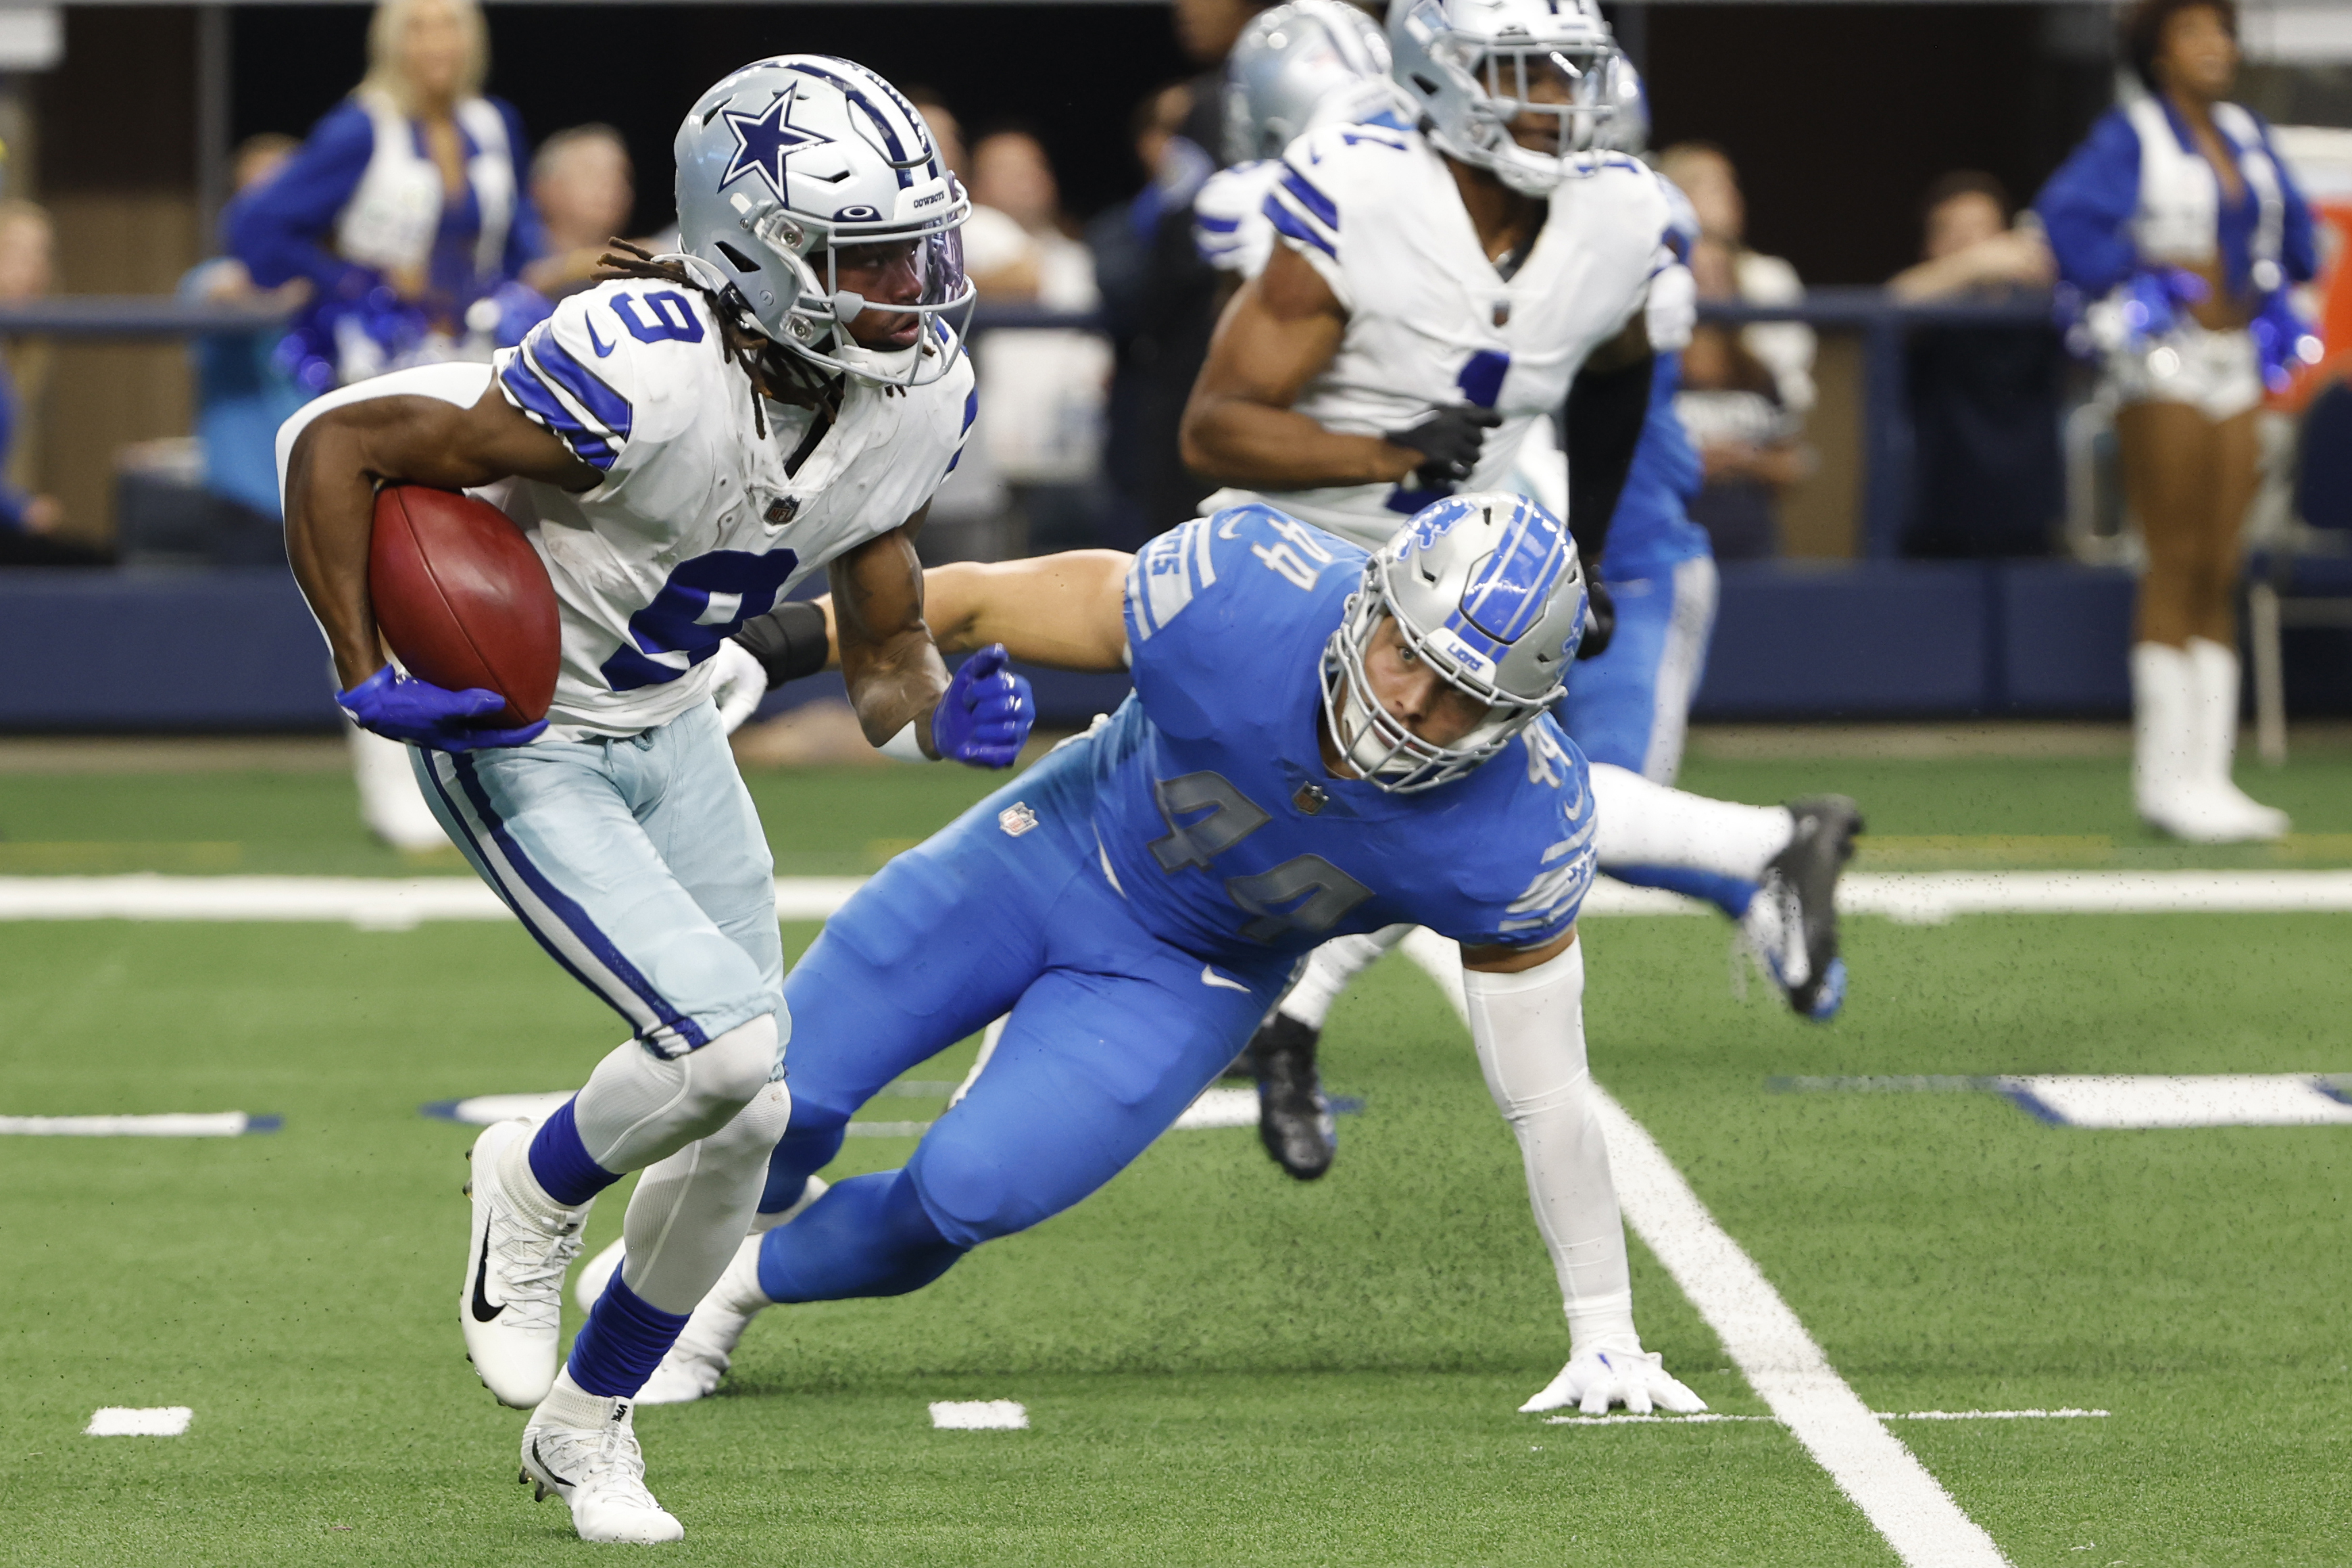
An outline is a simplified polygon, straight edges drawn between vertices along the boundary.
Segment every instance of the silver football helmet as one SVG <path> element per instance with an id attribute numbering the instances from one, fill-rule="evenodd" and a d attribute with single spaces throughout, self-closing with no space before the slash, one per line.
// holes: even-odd
<path id="1" fill-rule="evenodd" d="M 963 270 L 960 231 L 971 203 L 942 160 L 919 113 L 893 86 L 865 67 L 830 56 L 786 54 L 734 71 L 701 95 L 675 138 L 679 245 L 698 278 L 714 289 L 733 290 L 761 331 L 788 351 L 825 369 L 887 384 L 920 385 L 945 375 L 961 346 L 941 318 L 970 310 L 975 293 Z M 914 345 L 896 352 L 865 348 L 847 331 L 869 301 L 838 285 L 840 248 L 909 241 L 920 297 L 911 305 L 876 302 L 876 308 L 921 318 Z"/>
<path id="2" fill-rule="evenodd" d="M 1225 160 L 1229 164 L 1277 156 L 1296 137 L 1324 122 L 1318 111 L 1362 81 L 1387 79 L 1391 63 L 1387 37 L 1377 23 L 1348 0 L 1293 0 L 1260 14 L 1242 33 L 1228 58 L 1223 133 Z"/>
<path id="3" fill-rule="evenodd" d="M 1587 589 L 1576 545 L 1564 526 L 1538 503 L 1515 493 L 1480 492 L 1450 497 L 1422 510 L 1366 563 L 1362 583 L 1325 648 L 1322 676 L 1324 712 L 1333 741 L 1363 778 L 1390 793 L 1415 793 L 1460 778 L 1499 752 L 1560 696 L 1586 622 Z M 1405 650 L 1451 687 L 1488 707 L 1486 721 L 1454 744 L 1443 747 L 1416 735 L 1375 699 L 1364 661 L 1382 622 L 1394 620 Z"/>
<path id="4" fill-rule="evenodd" d="M 1393 76 L 1424 119 L 1426 133 L 1442 153 L 1492 173 L 1514 190 L 1534 197 L 1547 195 L 1572 172 L 1574 155 L 1595 145 L 1601 129 L 1618 110 L 1612 79 L 1620 54 L 1596 0 L 1394 0 L 1388 17 Z M 1549 151 L 1522 147 L 1511 134 L 1511 122 L 1530 112 L 1557 120 L 1557 139 Z"/>
<path id="5" fill-rule="evenodd" d="M 1638 157 L 1648 151 L 1651 129 L 1645 86 L 1634 64 L 1621 54 L 1613 59 L 1605 80 L 1605 96 L 1612 107 L 1610 114 L 1596 128 L 1593 146 Z"/>

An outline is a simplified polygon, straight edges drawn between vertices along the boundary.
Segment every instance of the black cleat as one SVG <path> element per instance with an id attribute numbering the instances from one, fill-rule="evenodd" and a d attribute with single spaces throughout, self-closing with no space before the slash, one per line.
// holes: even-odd
<path id="1" fill-rule="evenodd" d="M 1320 1032 L 1276 1011 L 1254 1035 L 1248 1049 L 1260 1092 L 1260 1137 L 1270 1156 L 1293 1178 L 1312 1182 L 1328 1172 L 1336 1152 L 1334 1124 L 1317 1076 L 1315 1055 Z"/>
<path id="2" fill-rule="evenodd" d="M 1786 995 L 1793 1011 L 1811 1021 L 1826 1022 L 1841 1009 L 1846 991 L 1846 967 L 1840 955 L 1835 887 L 1864 824 L 1854 801 L 1843 795 L 1820 795 L 1791 801 L 1786 806 L 1796 821 L 1791 842 L 1769 863 L 1759 896 L 1782 915 L 1780 940 L 1758 946 L 1758 956 Z"/>

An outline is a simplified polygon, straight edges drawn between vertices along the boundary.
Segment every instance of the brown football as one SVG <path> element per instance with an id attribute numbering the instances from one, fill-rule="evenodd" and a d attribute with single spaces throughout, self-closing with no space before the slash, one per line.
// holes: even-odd
<path id="1" fill-rule="evenodd" d="M 545 567 L 520 529 L 495 507 L 465 494 L 415 485 L 386 485 L 376 496 L 370 562 L 370 595 L 383 638 L 409 673 L 448 689 L 488 689 L 507 699 L 506 710 L 482 722 L 512 728 L 543 720 L 551 702 L 560 660 L 558 605 Z"/>

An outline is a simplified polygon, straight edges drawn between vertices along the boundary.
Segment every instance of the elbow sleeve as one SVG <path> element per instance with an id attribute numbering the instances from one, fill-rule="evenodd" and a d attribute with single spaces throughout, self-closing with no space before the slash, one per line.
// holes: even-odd
<path id="1" fill-rule="evenodd" d="M 771 691 L 794 679 L 823 671 L 829 661 L 830 650 L 824 611 L 813 603 L 795 601 L 781 605 L 772 612 L 745 623 L 734 637 L 762 664 Z"/>

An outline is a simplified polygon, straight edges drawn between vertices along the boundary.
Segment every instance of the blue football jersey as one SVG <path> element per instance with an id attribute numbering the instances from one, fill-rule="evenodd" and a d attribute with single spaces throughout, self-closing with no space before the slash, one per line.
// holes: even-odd
<path id="1" fill-rule="evenodd" d="M 1095 737 L 1093 822 L 1104 867 L 1150 930 L 1202 956 L 1304 952 L 1330 937 L 1409 921 L 1473 944 L 1542 944 L 1570 927 L 1594 872 L 1594 816 L 1584 759 L 1548 716 L 1466 777 L 1421 793 L 1395 794 L 1327 772 L 1318 742 L 1323 651 L 1367 559 L 1362 549 L 1263 505 L 1247 505 L 1189 522 L 1145 546 L 1129 576 L 1126 612 L 1136 692 Z"/>
<path id="2" fill-rule="evenodd" d="M 1711 553 L 1711 542 L 1704 529 L 1688 518 L 1687 503 L 1703 487 L 1703 471 L 1699 458 L 1673 405 L 1680 377 L 1680 352 L 1667 351 L 1657 353 L 1645 419 L 1610 530 L 1600 574 L 1605 581 L 1615 582 L 1668 574 L 1675 563 Z"/>

